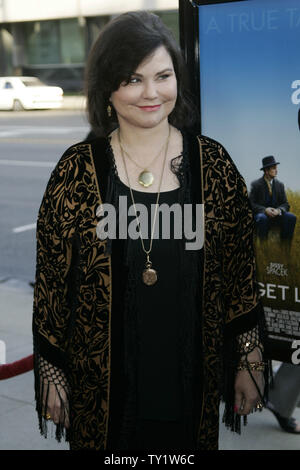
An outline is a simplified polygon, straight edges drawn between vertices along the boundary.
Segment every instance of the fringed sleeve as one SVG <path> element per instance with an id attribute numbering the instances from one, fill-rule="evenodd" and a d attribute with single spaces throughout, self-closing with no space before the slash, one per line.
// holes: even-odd
<path id="1" fill-rule="evenodd" d="M 241 359 L 247 359 L 247 354 L 258 347 L 264 360 L 264 346 L 266 331 L 264 312 L 259 296 L 258 284 L 256 278 L 256 268 L 254 248 L 254 221 L 245 183 L 231 159 L 225 150 L 221 146 L 219 149 L 226 163 L 223 170 L 226 176 L 223 183 L 222 191 L 224 222 L 224 227 L 222 244 L 223 262 L 224 318 L 223 378 L 222 389 L 222 396 L 225 402 L 223 421 L 227 427 L 236 432 L 240 432 L 241 426 L 241 417 L 234 412 L 235 390 L 234 388 L 238 365 Z M 265 372 L 265 386 L 264 396 L 260 396 L 263 402 L 267 394 L 268 376 L 268 366 L 266 363 Z M 249 369 L 249 373 L 254 381 L 253 375 Z M 258 391 L 260 385 L 255 383 Z M 244 425 L 247 420 L 245 416 Z"/>
<path id="2" fill-rule="evenodd" d="M 48 434 L 48 429 L 49 421 L 47 417 L 48 412 L 55 425 L 55 437 L 60 442 L 62 437 L 66 437 L 65 429 L 69 427 L 69 390 L 67 380 L 65 375 L 61 369 L 54 366 L 37 353 L 36 352 L 34 364 L 36 379 L 35 389 L 36 409 L 38 413 L 39 427 L 42 435 L 46 438 Z"/>
<path id="3" fill-rule="evenodd" d="M 257 390 L 263 405 L 265 405 L 268 398 L 268 393 L 271 369 L 269 361 L 264 359 L 265 351 L 264 346 L 266 335 L 266 327 L 264 319 L 264 315 L 262 307 L 258 308 L 261 312 L 256 325 L 252 328 L 239 335 L 232 336 L 231 339 L 227 338 L 224 350 L 225 351 L 223 389 L 223 398 L 225 402 L 225 406 L 223 418 L 226 427 L 237 433 L 241 433 L 241 416 L 234 412 L 235 394 L 235 380 L 238 369 L 238 365 L 241 360 L 248 362 L 247 355 L 257 349 L 260 353 L 261 359 L 265 364 L 264 372 L 252 372 L 249 367 L 248 372 Z M 247 416 L 243 416 L 243 422 L 245 426 L 247 423 Z M 253 375 L 262 374 L 259 381 Z M 260 385 L 263 384 L 263 389 Z"/>
<path id="4" fill-rule="evenodd" d="M 36 408 L 38 415 L 40 431 L 46 438 L 48 424 L 52 422 L 46 419 L 49 409 L 56 409 L 55 416 L 50 417 L 56 421 L 56 437 L 59 442 L 64 433 L 64 426 L 68 419 L 68 411 L 69 389 L 67 381 L 65 352 L 67 343 L 68 328 L 70 317 L 70 311 L 68 299 L 67 277 L 71 261 L 71 244 L 66 234 L 72 224 L 71 205 L 66 203 L 67 196 L 66 179 L 66 165 L 60 163 L 52 173 L 39 210 L 36 235 L 37 239 L 36 272 L 34 291 L 33 316 L 33 337 L 34 359 L 35 392 Z M 55 407 L 52 400 L 56 400 Z"/>

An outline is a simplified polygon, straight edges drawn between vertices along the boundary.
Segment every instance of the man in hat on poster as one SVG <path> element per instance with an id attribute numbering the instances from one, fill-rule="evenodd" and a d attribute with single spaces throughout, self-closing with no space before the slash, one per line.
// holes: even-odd
<path id="1" fill-rule="evenodd" d="M 276 179 L 277 173 L 277 166 L 280 162 L 276 161 L 274 156 L 267 156 L 262 159 L 262 170 L 265 174 L 260 178 L 252 182 L 249 196 L 255 218 L 258 238 L 267 239 L 270 228 L 275 225 L 279 225 L 281 229 L 281 238 L 287 240 L 292 240 L 296 222 L 296 216 L 288 211 L 290 207 L 287 199 L 284 184 Z"/>

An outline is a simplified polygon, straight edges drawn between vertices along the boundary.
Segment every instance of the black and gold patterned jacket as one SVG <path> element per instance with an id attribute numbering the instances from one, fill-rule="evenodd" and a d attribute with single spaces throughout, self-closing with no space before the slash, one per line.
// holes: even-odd
<path id="1" fill-rule="evenodd" d="M 122 401 L 122 391 L 116 368 L 111 365 L 117 363 L 117 351 L 121 354 L 121 329 L 117 312 L 122 309 L 121 301 L 124 288 L 121 248 L 117 244 L 110 253 L 105 242 L 96 237 L 96 208 L 105 200 L 108 190 L 108 175 L 111 167 L 106 150 L 108 139 L 97 139 L 90 143 L 84 142 L 73 146 L 65 152 L 52 173 L 39 212 L 37 227 L 37 262 L 34 298 L 33 328 L 35 361 L 36 399 L 41 432 L 47 434 L 42 405 L 40 379 L 50 380 L 44 377 L 43 361 L 50 363 L 56 372 L 56 383 L 68 384 L 71 426 L 66 435 L 73 449 L 108 449 L 118 422 L 116 410 Z M 205 203 L 205 237 L 202 270 L 200 277 L 202 296 L 201 334 L 199 340 L 202 358 L 202 383 L 199 407 L 197 449 L 216 449 L 218 445 L 219 401 L 222 396 L 226 403 L 224 422 L 233 429 L 238 428 L 238 419 L 233 413 L 235 368 L 240 352 L 238 338 L 263 323 L 263 311 L 259 300 L 255 276 L 255 264 L 253 246 L 253 219 L 244 181 L 224 148 L 218 143 L 206 137 L 188 137 L 188 152 L 191 180 L 189 184 L 193 203 Z M 57 436 L 59 440 L 63 432 L 62 426 L 57 426 Z"/>

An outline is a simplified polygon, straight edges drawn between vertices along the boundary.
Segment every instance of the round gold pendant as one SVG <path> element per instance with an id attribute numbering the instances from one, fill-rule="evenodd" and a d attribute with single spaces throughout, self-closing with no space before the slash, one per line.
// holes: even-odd
<path id="1" fill-rule="evenodd" d="M 143 272 L 142 276 L 143 280 L 143 281 L 146 285 L 150 286 L 154 285 L 157 281 L 158 278 L 157 273 L 155 270 L 149 267 L 147 267 Z"/>
<path id="2" fill-rule="evenodd" d="M 138 179 L 139 182 L 142 186 L 147 187 L 151 186 L 154 180 L 154 176 L 153 175 L 150 171 L 146 170 L 145 170 L 141 172 Z"/>

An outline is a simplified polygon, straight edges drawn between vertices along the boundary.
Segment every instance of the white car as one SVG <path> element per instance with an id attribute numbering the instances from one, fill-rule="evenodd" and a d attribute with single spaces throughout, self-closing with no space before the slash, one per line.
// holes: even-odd
<path id="1" fill-rule="evenodd" d="M 24 77 L 0 77 L 0 110 L 13 110 L 46 109 L 53 109 L 61 107 L 63 98 L 63 92 L 62 88 L 54 86 L 48 86 L 35 77 Z"/>

